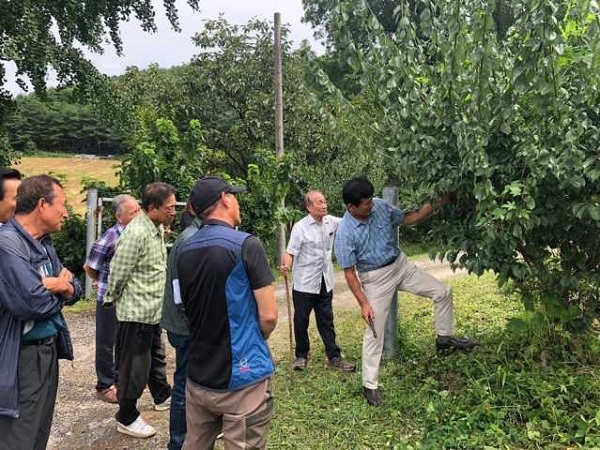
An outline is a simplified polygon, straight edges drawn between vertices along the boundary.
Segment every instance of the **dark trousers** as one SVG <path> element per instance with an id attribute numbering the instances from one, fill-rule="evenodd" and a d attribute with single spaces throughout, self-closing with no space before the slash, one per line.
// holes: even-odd
<path id="1" fill-rule="evenodd" d="M 117 382 L 119 357 L 116 351 L 116 345 L 118 326 L 118 322 L 116 316 L 116 308 L 112 307 L 108 308 L 103 306 L 101 302 L 97 302 L 96 309 L 95 352 L 95 366 L 97 377 L 96 389 L 100 391 L 106 389 Z"/>
<path id="2" fill-rule="evenodd" d="M 172 396 L 171 400 L 169 429 L 170 437 L 167 450 L 181 450 L 186 436 L 186 401 L 185 394 L 187 373 L 189 362 L 189 337 L 167 331 L 167 335 L 170 345 L 175 349 L 176 365 L 173 380 Z"/>
<path id="3" fill-rule="evenodd" d="M 136 405 L 147 384 L 156 405 L 162 403 L 171 396 L 171 388 L 166 379 L 166 353 L 164 344 L 161 337 L 162 330 L 158 324 L 152 325 L 133 322 L 119 322 L 117 342 L 119 358 L 118 398 L 119 404 L 119 409 L 115 416 L 117 421 L 125 425 L 129 425 L 137 419 L 139 412 Z"/>
<path id="4" fill-rule="evenodd" d="M 319 294 L 313 294 L 301 292 L 294 290 L 292 292 L 294 307 L 294 330 L 296 346 L 295 352 L 295 356 L 299 358 L 307 358 L 310 350 L 310 345 L 308 331 L 310 313 L 314 309 L 316 320 L 317 328 L 324 344 L 327 357 L 329 359 L 340 356 L 340 349 L 336 343 L 336 337 L 333 320 L 333 314 L 332 301 L 333 291 L 327 292 L 324 280 L 321 281 L 321 290 Z"/>
<path id="5" fill-rule="evenodd" d="M 12 418 L 0 415 L 0 447 L 4 449 L 27 450 L 46 450 L 47 444 L 49 438 L 57 393 L 58 379 L 58 365 L 56 345 L 55 341 L 47 345 L 26 345 L 21 347 L 18 365 L 19 399 L 20 418 Z"/>

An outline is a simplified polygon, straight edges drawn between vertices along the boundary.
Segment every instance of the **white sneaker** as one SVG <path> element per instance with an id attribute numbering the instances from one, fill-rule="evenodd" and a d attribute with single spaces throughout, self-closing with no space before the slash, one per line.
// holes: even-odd
<path id="1" fill-rule="evenodd" d="M 134 422 L 127 426 L 119 422 L 117 426 L 117 431 L 124 434 L 138 438 L 148 438 L 156 434 L 156 430 L 151 426 L 144 421 L 140 415 Z"/>
<path id="2" fill-rule="evenodd" d="M 223 438 L 224 434 L 222 432 L 218 434 L 216 438 L 216 440 L 224 439 Z"/>
<path id="3" fill-rule="evenodd" d="M 155 402 L 154 407 L 154 409 L 157 411 L 165 411 L 170 409 L 171 401 L 171 396 L 161 403 L 157 404 Z"/>

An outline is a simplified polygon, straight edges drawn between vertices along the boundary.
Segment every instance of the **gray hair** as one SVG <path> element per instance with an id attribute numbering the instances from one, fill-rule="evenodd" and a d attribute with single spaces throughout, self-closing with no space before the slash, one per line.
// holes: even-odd
<path id="1" fill-rule="evenodd" d="M 137 201 L 133 196 L 126 194 L 119 194 L 113 198 L 113 206 L 116 214 L 121 214 L 124 212 L 123 209 L 123 205 L 130 200 Z"/>
<path id="2" fill-rule="evenodd" d="M 312 199 L 313 195 L 317 194 L 321 194 L 321 191 L 317 190 L 309 190 L 305 195 L 304 199 L 305 207 L 312 205 Z"/>

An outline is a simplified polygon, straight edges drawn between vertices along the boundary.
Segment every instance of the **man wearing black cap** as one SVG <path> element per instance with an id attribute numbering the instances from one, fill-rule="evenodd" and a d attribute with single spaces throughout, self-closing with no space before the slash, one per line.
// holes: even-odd
<path id="1" fill-rule="evenodd" d="M 0 167 L 0 226 L 9 221 L 14 216 L 16 204 L 17 189 L 21 182 L 21 174 L 18 170 L 4 167 Z"/>
<path id="2" fill-rule="evenodd" d="M 225 448 L 265 449 L 274 405 L 270 379 L 275 369 L 266 341 L 277 324 L 277 304 L 272 283 L 274 279 L 268 264 L 265 251 L 258 238 L 235 229 L 241 222 L 237 194 L 244 191 L 243 187 L 229 185 L 220 177 L 206 177 L 196 181 L 191 194 L 190 201 L 195 213 L 202 221 L 202 227 L 178 249 L 177 257 L 178 283 L 190 331 L 189 365 L 186 392 L 187 434 L 183 449 L 212 448 L 218 434 L 222 429 Z"/>

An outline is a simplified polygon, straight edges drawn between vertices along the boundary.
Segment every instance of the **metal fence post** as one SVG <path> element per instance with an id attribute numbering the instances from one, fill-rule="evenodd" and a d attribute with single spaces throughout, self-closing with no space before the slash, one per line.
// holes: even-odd
<path id="1" fill-rule="evenodd" d="M 383 358 L 388 360 L 393 358 L 396 354 L 397 331 L 398 317 L 398 294 L 396 289 L 393 297 L 385 327 L 383 353 Z M 382 199 L 392 205 L 397 206 L 398 187 L 393 186 L 388 186 L 383 188 Z M 398 231 L 396 228 L 395 239 L 395 244 L 398 245 Z"/>
<path id="2" fill-rule="evenodd" d="M 89 253 L 91 248 L 96 239 L 96 211 L 98 204 L 98 189 L 92 188 L 87 190 L 86 215 L 86 258 Z M 90 298 L 92 293 L 92 279 L 86 275 L 85 282 L 85 298 Z"/>

